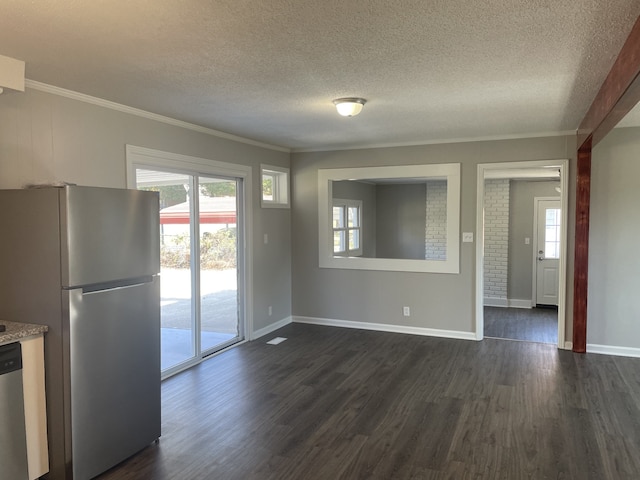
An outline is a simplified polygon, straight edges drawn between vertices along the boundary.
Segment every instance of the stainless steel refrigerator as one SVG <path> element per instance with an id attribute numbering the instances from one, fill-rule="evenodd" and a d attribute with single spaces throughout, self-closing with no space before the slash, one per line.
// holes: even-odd
<path id="1" fill-rule="evenodd" d="M 0 191 L 0 319 L 49 325 L 45 339 L 45 370 L 50 472 L 45 478 L 82 480 L 92 478 L 146 447 L 160 436 L 160 374 L 159 201 L 157 193 L 132 190 L 72 186 Z"/>

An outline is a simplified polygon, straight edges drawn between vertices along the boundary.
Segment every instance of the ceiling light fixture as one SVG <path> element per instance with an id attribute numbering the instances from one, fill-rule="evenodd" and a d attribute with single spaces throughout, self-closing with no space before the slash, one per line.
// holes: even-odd
<path id="1" fill-rule="evenodd" d="M 335 105 L 337 110 L 340 115 L 350 117 L 358 115 L 361 111 L 366 100 L 362 98 L 340 98 L 333 101 L 334 105 Z"/>

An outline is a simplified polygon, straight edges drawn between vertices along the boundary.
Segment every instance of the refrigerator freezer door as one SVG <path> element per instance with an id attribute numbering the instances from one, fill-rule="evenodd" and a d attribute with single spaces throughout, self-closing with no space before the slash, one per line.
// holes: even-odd
<path id="1" fill-rule="evenodd" d="M 107 283 L 123 279 L 139 277 L 156 274 L 160 271 L 159 260 L 159 198 L 157 193 L 132 190 L 88 187 L 68 186 L 61 190 L 60 201 L 62 256 L 62 286 L 71 288 L 86 285 Z"/>
<path id="2" fill-rule="evenodd" d="M 69 301 L 70 319 L 71 423 L 74 480 L 90 479 L 112 467 L 147 446 L 160 436 L 160 326 L 159 277 L 154 277 L 150 283 L 83 294 L 81 289 L 65 291 Z"/>

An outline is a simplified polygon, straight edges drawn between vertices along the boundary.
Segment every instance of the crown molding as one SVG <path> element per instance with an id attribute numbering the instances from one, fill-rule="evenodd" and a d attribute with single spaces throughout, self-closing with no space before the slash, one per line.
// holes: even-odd
<path id="1" fill-rule="evenodd" d="M 391 148 L 430 145 L 443 144 L 469 143 L 474 142 L 492 141 L 513 140 L 532 138 L 567 136 L 576 136 L 577 130 L 565 130 L 567 131 L 546 132 L 542 132 L 526 134 L 498 135 L 494 136 L 472 137 L 430 140 L 400 143 L 393 143 L 377 144 L 354 146 L 341 146 L 337 145 L 331 146 L 312 148 L 292 148 L 290 153 L 308 153 L 330 151 L 357 150 L 385 148 Z"/>
<path id="2" fill-rule="evenodd" d="M 289 148 L 268 144 L 243 137 L 219 131 L 183 121 L 150 112 L 103 99 L 32 80 L 26 79 L 25 83 L 26 87 L 48 93 L 76 100 L 98 106 L 168 124 L 174 126 L 241 143 L 258 147 L 288 153 L 292 152 Z"/>

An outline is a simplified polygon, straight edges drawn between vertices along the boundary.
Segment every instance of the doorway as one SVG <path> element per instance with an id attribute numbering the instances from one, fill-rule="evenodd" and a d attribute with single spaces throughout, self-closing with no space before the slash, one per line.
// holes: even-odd
<path id="1" fill-rule="evenodd" d="M 476 337 L 479 341 L 486 336 L 556 344 L 565 349 L 565 323 L 566 229 L 567 175 L 568 160 L 478 164 L 476 272 Z M 557 203 L 546 204 L 538 202 L 541 192 Z M 538 216 L 549 213 L 549 220 L 537 221 Z M 537 293 L 543 294 L 544 302 L 538 302 Z"/>
<path id="2" fill-rule="evenodd" d="M 239 215 L 237 192 L 241 191 L 241 181 L 236 179 L 136 168 L 136 183 L 138 189 L 160 192 L 161 294 L 161 365 L 163 374 L 244 339 L 238 299 L 238 223 L 242 221 Z"/>
<path id="3" fill-rule="evenodd" d="M 138 150 L 148 151 L 139 147 L 128 147 L 129 185 L 135 188 L 159 192 L 160 202 L 161 292 L 161 375 L 165 378 L 196 364 L 207 357 L 245 340 L 247 330 L 248 279 L 246 203 L 249 193 L 246 186 L 248 174 L 238 176 L 236 171 L 210 165 L 194 168 L 195 164 L 167 159 L 163 153 L 152 151 L 157 158 L 151 162 L 148 154 L 139 159 Z"/>

